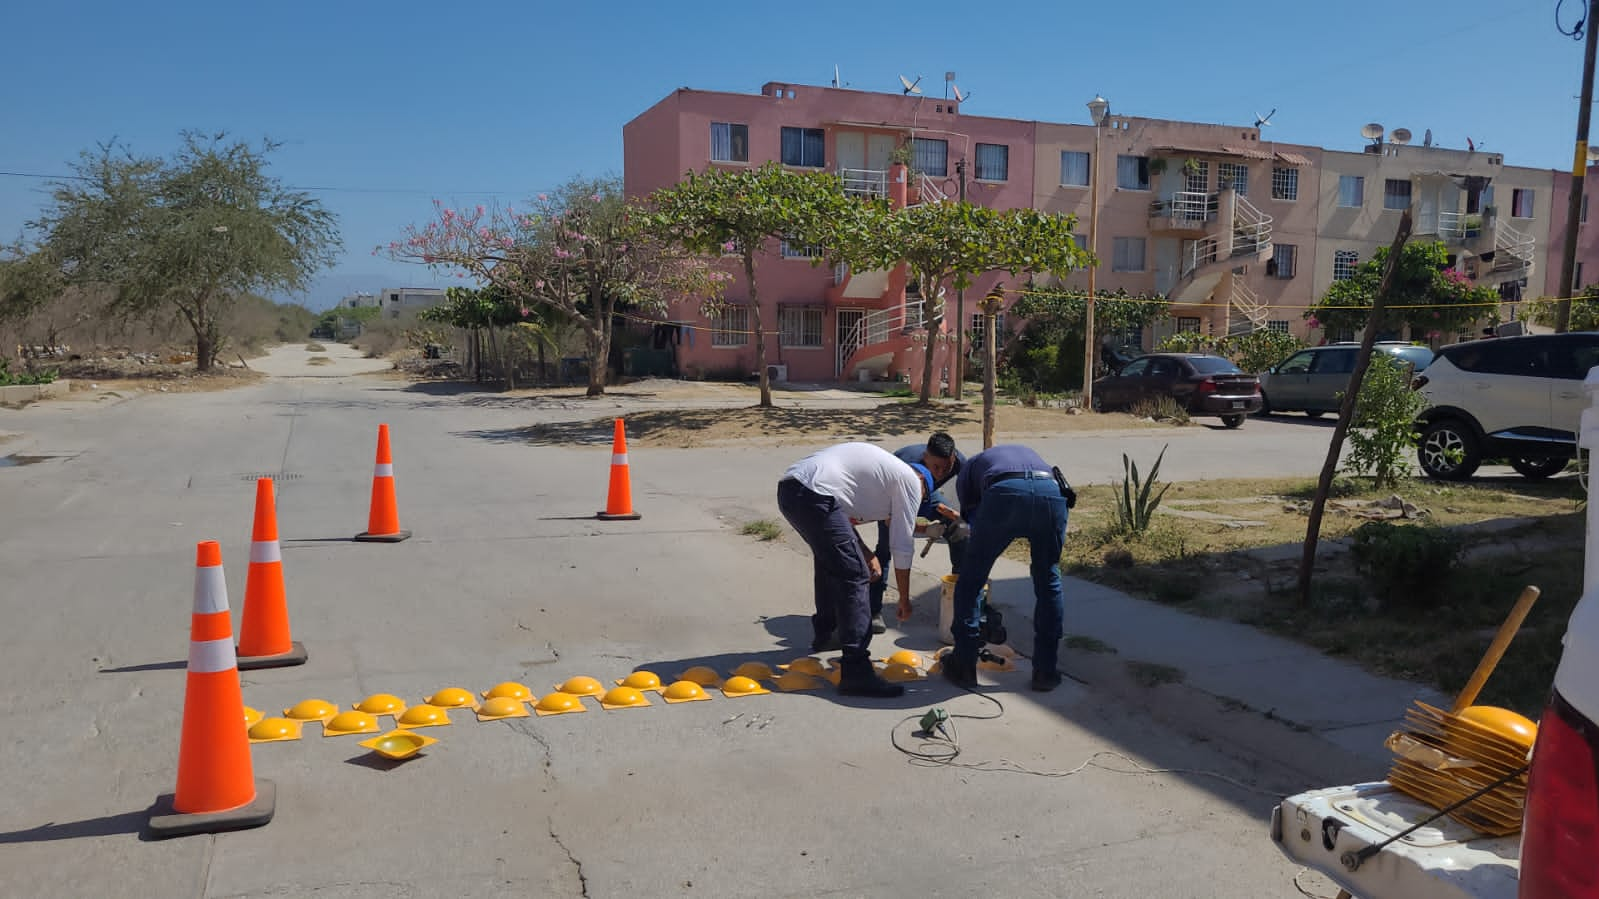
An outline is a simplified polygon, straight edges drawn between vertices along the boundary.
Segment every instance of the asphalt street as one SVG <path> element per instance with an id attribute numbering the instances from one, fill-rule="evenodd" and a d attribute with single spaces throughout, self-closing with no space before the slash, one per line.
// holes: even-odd
<path id="1" fill-rule="evenodd" d="M 829 691 L 766 695 L 636 709 L 483 723 L 458 710 L 422 758 L 379 765 L 349 737 L 325 737 L 311 724 L 303 740 L 254 746 L 255 774 L 277 783 L 276 819 L 257 830 L 150 843 L 139 836 L 151 802 L 175 782 L 196 541 L 221 540 L 235 622 L 242 601 L 256 476 L 275 476 L 292 626 L 311 654 L 306 666 L 244 673 L 244 702 L 270 714 L 313 696 L 345 706 L 372 692 L 394 693 L 413 703 L 446 686 L 479 692 L 508 679 L 542 694 L 572 675 L 614 680 L 642 668 L 670 677 L 698 663 L 728 671 L 744 661 L 789 662 L 809 640 L 810 561 L 794 538 L 761 544 L 737 532 L 751 518 L 776 518 L 775 481 L 810 444 L 631 452 L 636 522 L 602 522 L 609 446 L 532 446 L 512 435 L 530 423 L 628 413 L 629 399 L 503 402 L 372 377 L 277 377 L 233 391 L 43 404 L 0 412 L 0 453 L 51 458 L 0 469 L 0 708 L 6 801 L 0 804 L 0 893 L 7 896 L 950 896 L 1275 897 L 1299 895 L 1265 828 L 1273 797 L 1311 786 L 1265 759 L 1184 736 L 1126 701 L 1071 682 L 1049 695 L 1028 692 L 1025 673 L 992 676 L 1003 717 L 957 721 L 961 753 L 954 766 L 914 760 L 892 744 L 921 745 L 902 720 L 938 704 L 957 714 L 994 715 L 998 706 L 928 680 L 894 702 L 842 700 Z M 1105 432 L 1033 441 L 1083 482 L 1120 478 L 1120 452 L 1151 455 L 1170 442 L 1164 474 L 1171 479 L 1315 473 L 1327 431 L 1305 422 L 1249 422 L 1242 431 Z M 350 543 L 365 526 L 377 424 L 391 425 L 401 523 L 416 536 L 396 545 Z M 918 613 L 873 648 L 934 650 L 937 567 L 917 571 Z"/>

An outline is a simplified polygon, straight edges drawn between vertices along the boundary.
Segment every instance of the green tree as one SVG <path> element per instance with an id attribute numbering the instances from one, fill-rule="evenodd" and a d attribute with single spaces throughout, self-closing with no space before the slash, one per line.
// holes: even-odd
<path id="1" fill-rule="evenodd" d="M 1378 328 L 1392 331 L 1408 324 L 1414 336 L 1433 336 L 1467 331 L 1474 322 L 1494 315 L 1499 300 L 1496 290 L 1475 284 L 1458 272 L 1447 269 L 1447 247 L 1441 242 L 1408 243 L 1402 250 L 1390 298 Z M 1363 329 L 1387 264 L 1389 248 L 1380 248 L 1369 261 L 1361 264 L 1351 278 L 1334 282 L 1320 301 L 1307 309 L 1303 316 L 1321 327 L 1339 331 Z"/>
<path id="2" fill-rule="evenodd" d="M 944 318 L 946 290 L 968 288 L 976 276 L 993 271 L 1064 274 L 1090 263 L 1091 256 L 1078 248 L 1072 236 L 1077 217 L 1022 209 L 1000 210 L 968 203 L 938 202 L 905 206 L 878 220 L 845 220 L 846 232 L 832 235 L 841 257 L 855 268 L 889 268 L 903 260 L 920 287 L 924 305 L 924 320 L 930 338 L 938 333 Z M 928 404 L 933 386 L 934 353 L 931 338 L 925 355 L 920 401 Z"/>
<path id="3" fill-rule="evenodd" d="M 1034 284 L 1024 291 L 1012 308 L 1013 313 L 1032 322 L 1034 326 L 1043 325 L 1063 348 L 1068 342 L 1076 344 L 1077 355 L 1083 355 L 1079 340 L 1083 339 L 1087 305 L 1087 291 L 1059 286 L 1045 286 Z M 1170 316 L 1170 302 L 1159 294 L 1132 294 L 1120 288 L 1112 292 L 1096 291 L 1093 340 L 1098 348 L 1109 335 L 1144 329 Z M 1081 363 L 1076 368 L 1076 384 L 1081 380 Z"/>
<path id="4" fill-rule="evenodd" d="M 1396 487 L 1399 479 L 1410 474 L 1410 451 L 1417 439 L 1416 419 L 1427 403 L 1421 394 L 1411 388 L 1412 366 L 1386 353 L 1374 353 L 1359 390 L 1348 436 L 1350 451 L 1345 461 L 1345 470 L 1354 473 L 1371 475 L 1378 489 Z"/>
<path id="5" fill-rule="evenodd" d="M 823 246 L 830 261 L 851 261 L 840 250 L 841 237 L 853 247 L 862 246 L 872 223 L 880 220 L 887 206 L 882 200 L 859 200 L 846 197 L 836 175 L 792 172 L 773 162 L 756 168 L 735 170 L 710 169 L 700 174 L 689 173 L 679 184 L 656 192 L 651 198 L 654 211 L 649 220 L 651 229 L 665 241 L 706 258 L 733 255 L 742 263 L 754 335 L 761 408 L 773 406 L 766 362 L 765 331 L 759 296 L 756 262 L 770 242 L 786 240 L 808 246 Z"/>
<path id="6" fill-rule="evenodd" d="M 508 388 L 515 389 L 516 360 L 512 351 L 515 346 L 535 348 L 549 341 L 546 320 L 557 315 L 550 307 L 530 308 L 501 288 L 493 286 L 481 289 L 458 287 L 446 288 L 446 302 L 420 311 L 418 317 L 423 321 L 447 325 L 476 333 L 482 331 L 487 333 L 491 352 Z M 503 346 L 500 339 L 502 332 L 506 338 Z"/>
<path id="7" fill-rule="evenodd" d="M 51 202 L 32 227 L 38 233 L 46 267 L 55 267 L 64 286 L 107 289 L 110 313 L 137 320 L 176 312 L 193 332 L 197 369 L 207 371 L 226 342 L 223 323 L 234 300 L 244 293 L 297 292 L 306 288 L 313 273 L 331 264 L 341 245 L 334 216 L 309 194 L 289 189 L 268 173 L 269 158 L 279 145 L 267 142 L 254 146 L 217 135 L 184 132 L 181 147 L 168 158 L 138 156 L 113 143 L 83 154 L 73 167 L 74 177 L 53 184 Z"/>
<path id="8" fill-rule="evenodd" d="M 1590 331 L 1599 330 L 1599 283 L 1586 287 L 1580 294 L 1571 299 L 1568 329 L 1572 331 Z M 1535 300 L 1527 303 L 1527 318 L 1540 325 L 1551 327 L 1555 325 L 1558 300 L 1550 298 Z"/>
<path id="9" fill-rule="evenodd" d="M 1305 346 L 1305 342 L 1288 332 L 1261 329 L 1225 337 L 1219 342 L 1219 351 L 1246 372 L 1253 373 L 1263 372 Z"/>
<path id="10" fill-rule="evenodd" d="M 619 179 L 576 179 L 534 199 L 532 211 L 471 209 L 455 210 L 436 203 L 438 218 L 424 226 L 410 226 L 387 249 L 390 258 L 456 270 L 457 274 L 501 292 L 516 307 L 549 306 L 583 329 L 589 365 L 588 396 L 604 394 L 614 318 L 621 312 L 636 310 L 653 313 L 685 299 L 713 300 L 719 294 L 724 276 L 693 255 L 683 253 L 645 227 L 649 217 L 625 199 Z"/>

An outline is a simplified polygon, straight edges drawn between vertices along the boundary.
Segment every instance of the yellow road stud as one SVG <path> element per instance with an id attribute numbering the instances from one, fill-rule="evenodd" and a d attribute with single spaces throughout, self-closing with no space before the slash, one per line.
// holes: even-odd
<path id="1" fill-rule="evenodd" d="M 440 690 L 427 699 L 428 704 L 444 708 L 477 708 L 479 704 L 476 698 L 468 691 L 464 689 L 451 687 Z"/>
<path id="2" fill-rule="evenodd" d="M 823 681 L 814 676 L 793 671 L 789 671 L 774 678 L 774 682 L 778 689 L 787 692 L 820 689 L 823 685 Z"/>
<path id="3" fill-rule="evenodd" d="M 529 713 L 523 700 L 508 696 L 497 696 L 487 699 L 476 711 L 476 716 L 479 721 L 486 721 L 513 718 L 528 717 Z"/>
<path id="4" fill-rule="evenodd" d="M 622 679 L 616 681 L 617 685 L 631 688 L 642 691 L 648 690 L 660 692 L 663 686 L 658 676 L 653 672 L 641 670 L 633 672 Z"/>
<path id="5" fill-rule="evenodd" d="M 923 664 L 923 658 L 920 654 L 910 650 L 899 650 L 892 654 L 884 661 L 891 664 L 899 664 L 908 666 L 917 669 L 921 668 Z"/>
<path id="6" fill-rule="evenodd" d="M 666 687 L 663 693 L 664 700 L 668 703 L 677 703 L 708 700 L 712 698 L 699 683 L 689 680 L 679 680 Z"/>
<path id="7" fill-rule="evenodd" d="M 602 707 L 609 710 L 649 706 L 651 704 L 641 691 L 632 687 L 624 686 L 617 686 L 606 692 L 600 699 Z"/>
<path id="8" fill-rule="evenodd" d="M 352 710 L 339 713 L 323 725 L 323 737 L 377 732 L 381 729 L 376 716 L 359 710 Z"/>
<path id="9" fill-rule="evenodd" d="M 813 657 L 800 657 L 785 665 L 778 666 L 788 671 L 795 673 L 820 677 L 824 675 L 826 670 L 821 661 Z"/>
<path id="10" fill-rule="evenodd" d="M 261 711 L 250 707 L 245 707 L 243 711 L 245 725 L 247 730 L 263 719 L 264 715 Z"/>
<path id="11" fill-rule="evenodd" d="M 392 694 L 378 693 L 369 696 L 354 705 L 354 709 L 374 715 L 381 715 L 385 714 L 398 716 L 406 710 L 407 704 L 399 697 Z"/>
<path id="12" fill-rule="evenodd" d="M 339 710 L 337 706 L 321 699 L 306 699 L 283 711 L 284 716 L 296 720 L 325 722 L 338 714 Z"/>
<path id="13" fill-rule="evenodd" d="M 581 676 L 571 678 L 557 686 L 557 691 L 576 696 L 596 696 L 604 693 L 604 687 L 599 681 L 591 677 Z"/>
<path id="14" fill-rule="evenodd" d="M 713 687 L 722 685 L 722 679 L 719 674 L 707 666 L 694 666 L 679 675 L 679 680 L 692 682 L 704 687 Z"/>
<path id="15" fill-rule="evenodd" d="M 483 694 L 485 699 L 504 698 L 509 698 L 520 701 L 531 701 L 534 697 L 529 687 L 523 684 L 515 682 L 501 682 Z"/>
<path id="16" fill-rule="evenodd" d="M 250 728 L 247 733 L 251 743 L 259 743 L 297 740 L 301 738 L 303 722 L 293 719 L 278 717 L 269 717 L 258 722 Z"/>
<path id="17" fill-rule="evenodd" d="M 768 679 L 775 677 L 775 673 L 767 663 L 751 661 L 742 664 L 732 672 L 734 676 L 744 677 L 756 681 Z"/>
<path id="18" fill-rule="evenodd" d="M 451 722 L 448 716 L 446 709 L 429 704 L 420 704 L 409 708 L 397 718 L 397 723 L 406 728 L 437 726 L 448 726 Z"/>
<path id="19" fill-rule="evenodd" d="M 906 682 L 919 680 L 921 676 L 917 668 L 901 663 L 891 662 L 882 669 L 881 676 L 889 682 Z"/>
<path id="20" fill-rule="evenodd" d="M 398 760 L 408 758 L 416 754 L 421 749 L 438 741 L 437 739 L 403 730 L 394 730 L 380 736 L 363 741 L 359 745 L 391 760 Z"/>
<path id="21" fill-rule="evenodd" d="M 723 694 L 729 697 L 739 697 L 769 693 L 770 691 L 764 688 L 756 681 L 750 678 L 742 676 L 733 676 L 722 687 Z"/>
<path id="22" fill-rule="evenodd" d="M 538 701 L 534 708 L 535 713 L 540 716 L 587 712 L 577 695 L 564 692 L 554 692 L 545 696 Z"/>

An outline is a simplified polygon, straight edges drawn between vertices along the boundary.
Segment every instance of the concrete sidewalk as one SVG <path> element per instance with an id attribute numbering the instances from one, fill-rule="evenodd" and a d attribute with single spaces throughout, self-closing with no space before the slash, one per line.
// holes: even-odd
<path id="1" fill-rule="evenodd" d="M 1197 616 L 1081 579 L 1066 577 L 1065 634 L 1099 640 L 1110 649 L 1095 651 L 1066 646 L 1060 658 L 1067 675 L 1148 705 L 1154 713 L 1192 733 L 1259 753 L 1270 742 L 1274 758 L 1310 777 L 1328 777 L 1344 782 L 1382 777 L 1392 756 L 1382 743 L 1415 700 L 1446 708 L 1451 700 L 1429 687 L 1371 674 L 1355 664 L 1328 657 L 1308 647 L 1241 624 Z M 1005 615 L 1011 645 L 1025 654 L 1031 654 L 1033 593 L 1027 564 L 1001 557 L 991 575 L 991 597 Z M 1180 671 L 1142 678 L 1130 663 L 1164 666 Z M 1176 679 L 1149 687 L 1149 680 Z"/>

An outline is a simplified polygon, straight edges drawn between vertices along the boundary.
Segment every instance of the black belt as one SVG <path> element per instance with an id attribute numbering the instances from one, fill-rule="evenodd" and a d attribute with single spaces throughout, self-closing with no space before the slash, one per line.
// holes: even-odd
<path id="1" fill-rule="evenodd" d="M 1032 470 L 1030 471 L 1023 471 L 1003 472 L 989 476 L 985 481 L 985 488 L 1004 481 L 1015 479 L 1037 479 L 1054 480 L 1053 472 L 1047 471 Z"/>

